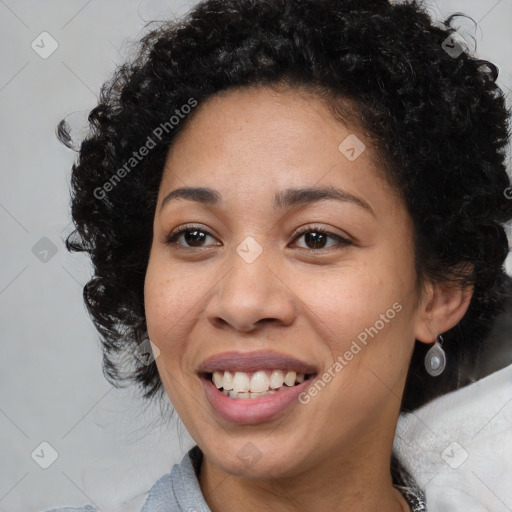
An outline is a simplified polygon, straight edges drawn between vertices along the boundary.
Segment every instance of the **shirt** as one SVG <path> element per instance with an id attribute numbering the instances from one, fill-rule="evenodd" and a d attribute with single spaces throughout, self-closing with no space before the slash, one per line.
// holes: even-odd
<path id="1" fill-rule="evenodd" d="M 140 512 L 211 512 L 203 496 L 199 483 L 199 476 L 203 455 L 201 449 L 196 445 L 186 453 L 180 463 L 173 466 L 171 472 L 161 477 L 152 487 Z M 425 496 L 417 486 L 412 478 L 396 457 L 392 459 L 392 470 L 395 487 L 402 493 L 409 505 L 412 512 L 426 512 Z M 71 508 L 67 507 L 49 510 L 45 512 L 98 512 L 97 508 L 88 505 L 80 508 Z"/>

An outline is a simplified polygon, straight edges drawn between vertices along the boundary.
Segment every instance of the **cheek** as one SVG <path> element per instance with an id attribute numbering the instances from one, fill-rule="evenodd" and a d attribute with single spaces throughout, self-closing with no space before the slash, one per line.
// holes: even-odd
<path id="1" fill-rule="evenodd" d="M 146 319 L 149 337 L 159 348 L 162 352 L 170 355 L 183 353 L 186 339 L 185 333 L 194 319 L 195 313 L 194 309 L 200 301 L 201 297 L 205 292 L 207 284 L 199 273 L 189 275 L 177 269 L 173 269 L 161 256 L 151 256 L 146 273 L 144 291 Z M 168 361 L 175 361 L 176 357 L 170 357 Z"/>
<path id="2" fill-rule="evenodd" d="M 181 272 L 170 267 L 166 258 L 159 255 L 152 255 L 148 264 L 145 280 L 144 292 L 146 321 L 149 338 L 160 349 L 160 354 L 156 361 L 157 368 L 164 387 L 172 403 L 180 416 L 185 415 L 188 409 L 187 404 L 190 399 L 188 393 L 184 392 L 187 369 L 190 365 L 186 363 L 187 353 L 187 342 L 188 336 L 196 320 L 194 306 L 198 304 L 202 293 L 199 280 L 195 277 L 185 275 Z"/>
<path id="3" fill-rule="evenodd" d="M 320 281 L 312 282 L 310 278 L 297 280 L 297 294 L 305 305 L 304 312 L 316 327 L 317 333 L 324 343 L 330 354 L 329 358 L 333 363 L 339 356 L 343 357 L 350 373 L 355 372 L 362 366 L 382 373 L 382 378 L 391 381 L 407 362 L 408 356 L 413 343 L 413 312 L 408 305 L 412 303 L 413 274 L 408 271 L 405 261 L 401 273 L 397 271 L 397 267 L 385 266 L 381 260 L 375 259 L 380 262 L 375 265 L 360 265 L 331 272 Z"/>
<path id="4" fill-rule="evenodd" d="M 397 299 L 397 295 L 392 288 L 392 284 L 379 277 L 369 271 L 365 272 L 358 270 L 341 270 L 337 272 L 332 272 L 320 281 L 301 278 L 297 280 L 297 293 L 301 300 L 317 317 L 317 322 L 325 325 L 340 342 L 346 338 L 354 335 L 378 319 L 380 313 L 384 313 Z"/>

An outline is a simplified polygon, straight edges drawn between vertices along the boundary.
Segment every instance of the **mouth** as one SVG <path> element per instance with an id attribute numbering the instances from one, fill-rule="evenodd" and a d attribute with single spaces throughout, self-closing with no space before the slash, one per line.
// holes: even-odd
<path id="1" fill-rule="evenodd" d="M 207 401 L 210 405 L 213 414 L 232 424 L 245 425 L 271 421 L 300 403 L 300 396 L 314 381 L 319 372 L 316 367 L 290 356 L 270 351 L 255 351 L 251 352 L 231 352 L 216 355 L 204 361 L 198 368 L 198 375 L 202 383 Z"/>
<path id="2" fill-rule="evenodd" d="M 315 377 L 317 373 L 298 373 L 293 370 L 288 370 L 275 369 L 271 370 L 260 370 L 252 372 L 232 371 L 223 371 L 205 372 L 200 375 L 203 379 L 210 382 L 222 393 L 226 396 L 232 399 L 248 399 L 252 400 L 284 392 L 289 388 L 295 387 Z"/>
<path id="3" fill-rule="evenodd" d="M 304 380 L 299 383 L 296 374 L 294 383 L 289 387 L 285 382 L 280 388 L 257 392 L 228 390 L 217 386 L 213 381 L 214 377 L 212 373 L 203 373 L 201 380 L 207 400 L 212 409 L 212 413 L 230 424 L 245 425 L 252 425 L 271 421 L 300 404 L 300 397 L 315 380 L 316 373 L 304 375 Z"/>

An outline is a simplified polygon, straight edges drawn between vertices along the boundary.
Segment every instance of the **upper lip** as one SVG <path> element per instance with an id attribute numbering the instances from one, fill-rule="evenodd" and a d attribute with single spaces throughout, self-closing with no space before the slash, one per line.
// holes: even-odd
<path id="1" fill-rule="evenodd" d="M 208 358 L 200 364 L 198 371 L 200 373 L 211 373 L 215 371 L 250 372 L 266 369 L 270 370 L 275 369 L 284 369 L 294 371 L 300 374 L 316 374 L 317 370 L 314 366 L 299 360 L 291 356 L 271 351 L 262 351 L 242 352 L 232 351 L 218 354 Z"/>

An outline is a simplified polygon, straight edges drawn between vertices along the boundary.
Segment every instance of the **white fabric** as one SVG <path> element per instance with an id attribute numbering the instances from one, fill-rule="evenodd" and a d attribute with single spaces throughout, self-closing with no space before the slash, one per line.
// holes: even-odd
<path id="1" fill-rule="evenodd" d="M 428 512 L 512 512 L 512 364 L 502 369 L 470 385 L 436 399 L 416 411 L 400 417 L 395 440 L 395 449 L 400 459 L 426 494 Z"/>

